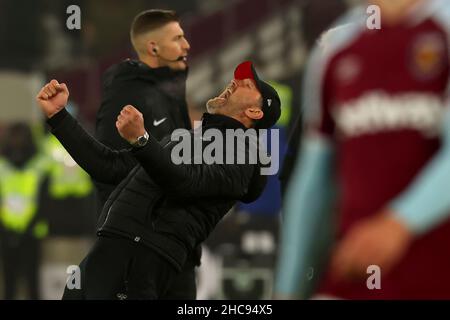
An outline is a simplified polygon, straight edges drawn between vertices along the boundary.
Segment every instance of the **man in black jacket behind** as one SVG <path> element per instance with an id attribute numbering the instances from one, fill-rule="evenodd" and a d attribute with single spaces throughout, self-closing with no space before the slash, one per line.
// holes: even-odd
<path id="1" fill-rule="evenodd" d="M 160 143 L 146 131 L 142 114 L 132 106 L 124 107 L 115 124 L 121 136 L 133 146 L 130 150 L 116 151 L 109 149 L 88 135 L 64 109 L 69 93 L 66 85 L 53 80 L 41 89 L 37 99 L 55 135 L 78 163 L 95 179 L 106 183 L 119 184 L 106 203 L 99 221 L 98 240 L 82 264 L 82 285 L 86 299 L 110 299 L 119 298 L 142 299 L 164 299 L 168 289 L 181 270 L 189 254 L 206 239 L 215 226 L 237 201 L 253 201 L 259 196 L 266 183 L 259 164 L 250 160 L 256 156 L 250 128 L 262 129 L 271 127 L 280 117 L 280 101 L 277 93 L 271 86 L 259 79 L 251 63 L 245 61 L 236 68 L 235 77 L 221 95 L 208 101 L 208 113 L 204 115 L 200 135 L 194 131 L 163 139 Z M 215 145 L 215 156 L 221 155 L 225 162 L 216 159 L 208 164 L 199 160 L 213 143 L 204 136 L 208 129 L 221 133 L 224 143 Z M 183 142 L 189 141 L 189 150 L 183 150 L 183 160 L 188 153 L 187 161 L 179 163 L 179 153 L 173 151 L 179 146 L 180 137 Z M 200 152 L 195 150 L 196 143 L 201 145 Z M 230 130 L 234 133 L 230 138 L 228 134 Z M 192 144 L 195 152 L 189 152 Z M 211 142 L 203 146 L 203 141 Z"/>
<path id="2" fill-rule="evenodd" d="M 126 60 L 111 67 L 103 75 L 102 100 L 97 116 L 95 137 L 103 144 L 113 149 L 118 150 L 129 147 L 128 143 L 119 135 L 115 125 L 118 116 L 124 105 L 132 105 L 143 114 L 146 128 L 151 128 L 152 135 L 158 140 L 180 128 L 191 129 L 191 124 L 188 113 L 185 96 L 185 92 L 187 72 L 187 57 L 190 46 L 185 36 L 178 17 L 175 11 L 155 9 L 140 12 L 134 19 L 131 25 L 130 36 L 131 42 L 139 60 Z M 201 247 L 198 247 L 189 257 L 182 271 L 168 292 L 167 297 L 178 299 L 194 299 L 196 295 L 195 266 L 200 264 Z M 106 184 L 95 181 L 97 192 L 98 213 L 100 213 L 106 201 L 117 185 L 111 184 Z"/>
<path id="3" fill-rule="evenodd" d="M 142 12 L 136 16 L 131 26 L 130 36 L 133 47 L 138 56 L 139 60 L 126 60 L 109 68 L 103 75 L 102 102 L 97 114 L 96 129 L 96 138 L 108 147 L 118 150 L 128 147 L 127 142 L 121 138 L 116 128 L 115 123 L 120 112 L 125 105 L 132 105 L 143 114 L 146 128 L 151 128 L 152 134 L 158 141 L 178 128 L 190 129 L 191 125 L 187 109 L 185 94 L 187 71 L 187 57 L 190 46 L 179 23 L 179 19 L 175 11 L 153 9 Z M 98 189 L 101 209 L 116 186 L 99 184 Z"/>

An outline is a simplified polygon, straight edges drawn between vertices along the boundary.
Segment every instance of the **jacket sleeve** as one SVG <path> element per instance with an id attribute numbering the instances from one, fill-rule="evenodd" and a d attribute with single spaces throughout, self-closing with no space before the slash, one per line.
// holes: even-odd
<path id="1" fill-rule="evenodd" d="M 175 164 L 171 157 L 171 150 L 168 148 L 163 148 L 154 137 L 150 135 L 149 141 L 145 147 L 133 150 L 134 155 L 149 176 L 154 181 L 168 193 L 174 195 L 184 197 L 197 197 L 218 196 L 225 197 L 236 200 L 243 198 L 247 193 L 256 165 L 252 164 Z"/>
<path id="2" fill-rule="evenodd" d="M 117 184 L 125 178 L 131 170 L 137 163 L 128 150 L 115 151 L 105 146 L 96 140 L 84 130 L 74 118 L 64 109 L 46 121 L 51 127 L 53 133 L 73 158 L 94 180 L 104 183 Z"/>

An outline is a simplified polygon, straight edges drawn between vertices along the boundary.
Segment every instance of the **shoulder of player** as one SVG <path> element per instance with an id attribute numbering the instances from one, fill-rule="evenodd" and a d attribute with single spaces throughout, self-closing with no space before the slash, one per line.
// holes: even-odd
<path id="1" fill-rule="evenodd" d="M 430 0 L 422 14 L 428 16 L 442 26 L 443 30 L 450 34 L 450 8 L 448 0 Z"/>
<path id="2" fill-rule="evenodd" d="M 319 39 L 317 46 L 321 54 L 326 55 L 332 55 L 350 43 L 366 29 L 366 22 L 367 16 L 363 6 L 358 6 L 337 19 L 331 28 L 323 33 Z"/>
<path id="3" fill-rule="evenodd" d="M 322 34 L 311 52 L 307 65 L 307 69 L 311 69 L 314 74 L 321 73 L 320 70 L 324 72 L 330 61 L 340 52 L 350 45 L 355 38 L 362 32 L 360 26 L 356 23 L 349 23 L 340 25 L 333 27 Z"/>

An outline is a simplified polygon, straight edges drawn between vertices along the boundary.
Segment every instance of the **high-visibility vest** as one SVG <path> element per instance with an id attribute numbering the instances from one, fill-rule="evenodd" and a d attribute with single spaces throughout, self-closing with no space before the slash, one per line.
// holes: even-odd
<path id="1" fill-rule="evenodd" d="M 44 152 L 49 159 L 50 166 L 49 167 L 49 193 L 52 198 L 57 199 L 62 199 L 69 196 L 80 197 L 86 197 L 92 190 L 93 186 L 89 175 L 81 168 L 77 164 L 56 138 L 52 135 L 48 135 L 44 138 L 44 142 L 43 146 Z"/>
<path id="2" fill-rule="evenodd" d="M 19 169 L 12 166 L 9 162 L 4 159 L 0 159 L 0 221 L 4 228 L 10 231 L 21 234 L 27 231 L 34 219 L 38 209 L 38 201 L 39 189 L 46 172 L 46 166 L 45 161 L 41 156 L 37 156 L 28 162 L 25 168 Z M 44 219 L 35 222 L 31 233 L 37 238 L 44 238 L 48 233 L 48 224 Z"/>

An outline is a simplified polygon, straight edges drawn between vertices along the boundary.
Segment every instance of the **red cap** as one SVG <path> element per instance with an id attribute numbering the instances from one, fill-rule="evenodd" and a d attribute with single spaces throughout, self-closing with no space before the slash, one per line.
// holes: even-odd
<path id="1" fill-rule="evenodd" d="M 234 78 L 237 80 L 250 79 L 256 80 L 255 77 L 252 66 L 252 62 L 250 61 L 245 61 L 238 65 L 235 70 L 234 74 Z"/>

